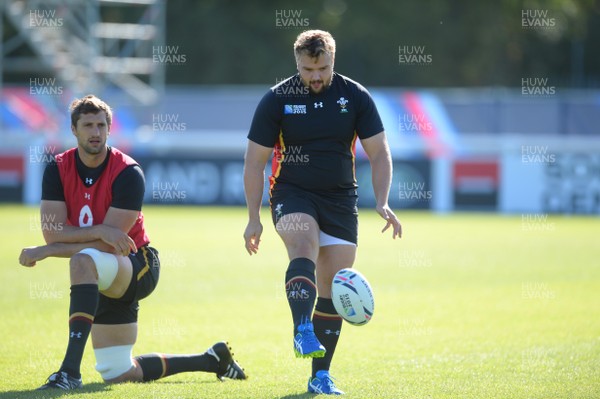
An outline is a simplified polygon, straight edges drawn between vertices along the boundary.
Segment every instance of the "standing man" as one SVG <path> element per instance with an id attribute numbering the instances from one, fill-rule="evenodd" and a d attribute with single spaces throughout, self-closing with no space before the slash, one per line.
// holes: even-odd
<path id="1" fill-rule="evenodd" d="M 151 294 L 158 282 L 160 266 L 158 252 L 150 246 L 141 210 L 145 187 L 145 179 L 141 168 L 132 158 L 116 149 L 106 146 L 112 120 L 112 110 L 108 105 L 92 94 L 71 103 L 71 129 L 78 146 L 56 156 L 56 162 L 47 165 L 43 176 L 41 210 L 43 233 L 46 245 L 22 249 L 19 260 L 22 266 L 32 267 L 39 261 L 49 257 L 69 257 L 71 288 L 68 346 L 60 369 L 51 375 L 41 389 L 59 388 L 65 391 L 82 387 L 80 367 L 85 346 L 90 332 L 96 359 L 96 369 L 107 383 L 130 381 L 151 381 L 181 372 L 192 371 L 215 372 L 218 378 L 247 379 L 244 371 L 234 359 L 227 343 L 219 342 L 202 354 L 190 355 L 149 354 L 132 358 L 132 350 L 137 338 L 138 301 Z"/>
<path id="2" fill-rule="evenodd" d="M 329 33 L 321 30 L 309 30 L 300 34 L 293 46 L 298 73 L 275 86 L 263 97 L 256 110 L 249 133 L 245 157 L 244 180 L 249 219 L 244 235 L 246 249 L 250 255 L 257 253 L 263 229 L 259 215 L 264 184 L 264 166 L 274 151 L 270 181 L 270 200 L 273 223 L 287 250 L 289 261 L 285 279 L 285 285 L 294 325 L 294 348 L 296 356 L 312 358 L 312 374 L 307 384 L 310 393 L 343 394 L 333 383 L 329 370 L 343 321 L 335 310 L 331 298 L 331 285 L 333 277 L 340 269 L 352 266 L 355 260 L 358 234 L 357 185 L 355 174 L 355 142 L 358 137 L 371 163 L 373 185 L 377 203 L 376 210 L 386 222 L 383 232 L 392 226 L 394 238 L 401 236 L 401 224 L 387 203 L 392 174 L 391 158 L 383 126 L 373 101 L 366 89 L 356 82 L 333 71 L 335 55 L 335 41 Z"/>

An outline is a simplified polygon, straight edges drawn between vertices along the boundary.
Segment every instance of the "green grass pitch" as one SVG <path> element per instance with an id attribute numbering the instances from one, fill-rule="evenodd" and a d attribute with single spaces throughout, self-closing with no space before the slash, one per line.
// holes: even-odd
<path id="1" fill-rule="evenodd" d="M 398 212 L 405 230 L 402 240 L 392 240 L 390 234 L 381 235 L 382 220 L 370 210 L 360 211 L 360 246 L 355 267 L 366 275 L 373 288 L 376 302 L 373 322 L 358 328 L 345 323 L 331 372 L 348 398 L 600 398 L 600 219 L 561 216 L 469 214 L 434 215 L 427 213 Z M 311 361 L 293 357 L 290 317 L 282 285 L 288 260 L 266 212 L 262 215 L 265 229 L 259 255 L 249 257 L 243 248 L 242 234 L 247 218 L 242 208 L 151 207 L 144 208 L 150 237 L 163 258 L 161 281 L 153 295 L 141 302 L 139 339 L 134 351 L 136 355 L 149 352 L 186 353 L 202 351 L 220 339 L 227 339 L 250 376 L 249 381 L 219 383 L 212 374 L 184 373 L 154 383 L 105 386 L 95 371 L 93 353 L 89 342 L 81 368 L 86 388 L 69 397 L 114 399 L 129 398 L 171 399 L 190 398 L 309 398 L 305 392 Z M 0 209 L 0 337 L 0 398 L 57 398 L 66 394 L 32 392 L 59 366 L 66 343 L 69 289 L 67 260 L 47 259 L 31 270 L 17 265 L 21 247 L 42 243 L 37 208 L 3 205 Z"/>

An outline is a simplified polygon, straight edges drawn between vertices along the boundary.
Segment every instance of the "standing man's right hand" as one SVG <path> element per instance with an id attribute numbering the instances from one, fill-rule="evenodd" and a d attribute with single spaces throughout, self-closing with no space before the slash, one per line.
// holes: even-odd
<path id="1" fill-rule="evenodd" d="M 263 226 L 259 220 L 250 220 L 246 228 L 244 233 L 245 247 L 249 254 L 250 255 L 255 254 L 258 252 L 260 240 L 263 230 Z"/>
<path id="2" fill-rule="evenodd" d="M 260 214 L 265 180 L 264 175 L 265 166 L 269 158 L 273 152 L 273 148 L 260 145 L 250 140 L 248 140 L 244 161 L 244 191 L 247 204 L 249 221 L 244 233 L 245 247 L 250 255 L 258 253 L 260 238 L 263 231 L 263 227 L 260 221 Z"/>

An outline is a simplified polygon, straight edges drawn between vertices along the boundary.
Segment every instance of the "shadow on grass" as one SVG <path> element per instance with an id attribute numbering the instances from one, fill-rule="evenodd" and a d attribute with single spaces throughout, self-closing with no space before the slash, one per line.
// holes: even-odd
<path id="1" fill-rule="evenodd" d="M 74 398 L 85 398 L 85 394 L 95 393 L 104 391 L 109 392 L 113 386 L 124 384 L 140 385 L 141 386 L 145 385 L 149 386 L 155 384 L 156 386 L 181 385 L 189 384 L 189 381 L 167 380 L 155 381 L 149 383 L 137 382 L 127 382 L 119 384 L 109 384 L 100 382 L 88 383 L 84 384 L 82 388 L 72 391 L 66 391 L 58 389 L 45 390 L 39 391 L 34 388 L 30 390 L 17 390 L 0 392 L 0 399 L 52 399 L 65 397 Z M 223 384 L 217 379 L 213 380 L 205 380 L 195 381 L 194 384 Z M 300 398 L 307 398 L 314 397 L 314 395 L 305 396 L 303 395 L 292 395 L 284 397 L 289 399 Z"/>
<path id="2" fill-rule="evenodd" d="M 82 397 L 86 394 L 110 390 L 110 386 L 104 383 L 88 383 L 90 384 L 85 384 L 83 388 L 73 391 L 66 391 L 58 389 L 46 390 L 38 391 L 34 389 L 30 390 L 10 391 L 0 392 L 0 399 L 51 399 L 63 397 Z"/>
<path id="3" fill-rule="evenodd" d="M 109 392 L 113 386 L 122 384 L 116 384 L 114 385 L 99 382 L 84 384 L 83 388 L 72 391 L 66 391 L 57 389 L 38 391 L 34 388 L 30 390 L 17 390 L 0 392 L 0 399 L 52 399 L 65 397 L 74 398 L 80 398 L 87 394 L 105 391 Z M 162 380 L 149 383 L 135 382 L 127 382 L 123 384 L 141 385 L 150 385 L 155 384 L 158 386 L 187 384 L 190 382 L 173 380 Z M 222 381 L 216 380 L 206 380 L 194 382 L 194 384 L 221 384 Z M 292 395 L 288 398 L 305 398 L 301 395 L 298 396 Z"/>
<path id="4" fill-rule="evenodd" d="M 284 396 L 283 396 L 279 399 L 302 399 L 315 398 L 316 396 L 317 395 L 310 393 L 306 392 L 302 392 L 304 393 L 291 394 Z"/>

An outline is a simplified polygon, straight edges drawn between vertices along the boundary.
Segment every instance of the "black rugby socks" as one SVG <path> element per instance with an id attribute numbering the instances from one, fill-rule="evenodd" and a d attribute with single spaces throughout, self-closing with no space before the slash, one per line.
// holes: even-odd
<path id="1" fill-rule="evenodd" d="M 188 355 L 149 354 L 136 357 L 134 359 L 141 368 L 143 372 L 143 381 L 146 382 L 155 380 L 172 375 L 184 372 L 200 371 L 209 372 L 217 372 L 218 368 L 218 362 L 215 357 L 205 352 L 204 354 Z"/>
<path id="2" fill-rule="evenodd" d="M 318 299 L 313 317 L 313 322 L 315 334 L 320 343 L 325 347 L 326 351 L 324 358 L 313 358 L 312 363 L 312 376 L 315 377 L 318 370 L 329 370 L 331 362 L 340 335 L 343 320 L 338 314 L 331 299 L 319 297 Z"/>
<path id="3" fill-rule="evenodd" d="M 68 345 L 60 371 L 64 371 L 74 378 L 80 378 L 80 366 L 88 337 L 91 330 L 98 303 L 98 297 L 99 293 L 97 284 L 79 284 L 71 286 L 69 317 L 69 340 Z"/>
<path id="4" fill-rule="evenodd" d="M 315 280 L 315 266 L 314 262 L 307 258 L 296 258 L 291 261 L 286 272 L 285 281 L 286 296 L 291 310 L 294 326 L 294 334 L 297 334 L 297 327 L 304 322 L 310 321 L 316 299 L 317 291 Z"/>

